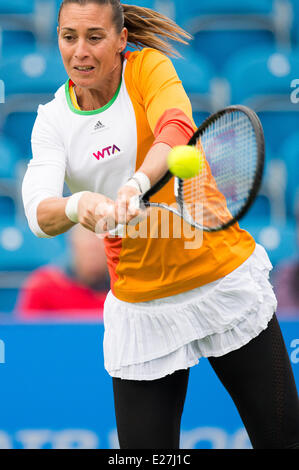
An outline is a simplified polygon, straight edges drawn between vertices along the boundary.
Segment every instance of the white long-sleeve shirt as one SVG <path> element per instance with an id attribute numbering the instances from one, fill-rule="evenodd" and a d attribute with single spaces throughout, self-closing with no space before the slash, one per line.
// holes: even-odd
<path id="1" fill-rule="evenodd" d="M 42 200 L 53 197 L 62 197 L 65 181 L 72 193 L 86 190 L 103 194 L 112 199 L 116 199 L 117 191 L 133 174 L 136 166 L 137 138 L 136 124 L 133 107 L 126 89 L 124 78 L 113 99 L 104 107 L 95 111 L 80 111 L 74 108 L 69 95 L 69 82 L 56 92 L 54 100 L 47 104 L 39 106 L 37 118 L 32 133 L 32 145 L 33 159 L 29 162 L 27 171 L 23 181 L 22 192 L 25 211 L 31 229 L 38 237 L 50 237 L 40 229 L 37 219 L 37 208 Z M 124 74 L 126 61 L 123 68 Z"/>

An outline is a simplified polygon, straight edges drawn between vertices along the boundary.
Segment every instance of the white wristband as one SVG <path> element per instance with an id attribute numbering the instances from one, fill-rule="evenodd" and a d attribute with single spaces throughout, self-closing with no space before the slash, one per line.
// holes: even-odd
<path id="1" fill-rule="evenodd" d="M 147 192 L 151 187 L 150 179 L 148 177 L 145 173 L 141 172 L 136 172 L 130 180 L 124 185 L 127 186 L 133 187 L 138 190 L 143 194 Z"/>
<path id="2" fill-rule="evenodd" d="M 78 223 L 78 205 L 79 201 L 83 194 L 84 194 L 88 191 L 84 191 L 73 194 L 72 196 L 71 196 L 66 205 L 65 212 L 66 216 L 74 223 Z"/>

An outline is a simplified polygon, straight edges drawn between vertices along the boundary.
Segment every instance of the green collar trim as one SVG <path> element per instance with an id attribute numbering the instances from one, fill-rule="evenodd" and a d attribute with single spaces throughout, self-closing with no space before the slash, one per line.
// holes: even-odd
<path id="1" fill-rule="evenodd" d="M 71 111 L 77 114 L 82 115 L 93 115 L 101 113 L 108 109 L 116 100 L 119 94 L 122 83 L 122 78 L 121 80 L 117 90 L 115 94 L 111 100 L 104 106 L 96 110 L 87 111 L 81 110 L 76 109 L 73 104 L 70 95 L 69 88 L 69 84 L 70 80 L 69 78 L 65 84 L 65 92 L 68 105 Z"/>

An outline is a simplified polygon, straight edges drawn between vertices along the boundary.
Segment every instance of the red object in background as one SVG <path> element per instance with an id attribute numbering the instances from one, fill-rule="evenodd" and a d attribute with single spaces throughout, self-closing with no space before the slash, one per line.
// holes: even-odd
<path id="1" fill-rule="evenodd" d="M 102 320 L 103 316 L 103 306 L 108 290 L 97 291 L 83 285 L 78 281 L 70 277 L 59 268 L 46 266 L 36 270 L 26 280 L 20 293 L 16 308 L 16 313 L 19 318 L 28 320 L 46 317 L 49 318 L 60 318 L 58 317 L 79 319 L 93 318 L 96 320 Z"/>

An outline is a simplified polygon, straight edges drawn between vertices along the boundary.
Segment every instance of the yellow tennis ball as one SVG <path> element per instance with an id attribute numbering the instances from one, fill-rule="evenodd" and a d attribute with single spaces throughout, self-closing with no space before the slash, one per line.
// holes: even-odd
<path id="1" fill-rule="evenodd" d="M 194 146 L 184 145 L 186 146 L 177 146 L 173 148 L 170 152 L 168 156 L 168 166 L 171 173 L 176 176 L 182 179 L 186 179 L 194 177 L 198 175 L 202 171 L 204 164 L 204 158 L 201 152 Z"/>

